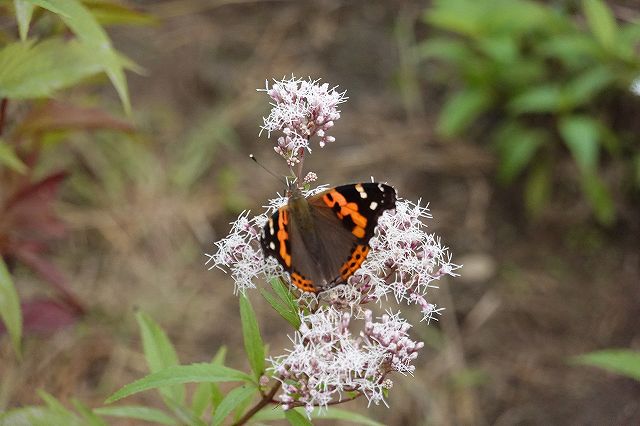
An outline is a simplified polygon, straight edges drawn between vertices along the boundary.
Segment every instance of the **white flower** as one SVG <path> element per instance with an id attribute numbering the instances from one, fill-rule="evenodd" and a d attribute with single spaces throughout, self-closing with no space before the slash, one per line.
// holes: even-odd
<path id="1" fill-rule="evenodd" d="M 445 275 L 457 276 L 455 272 L 460 266 L 452 263 L 448 249 L 442 246 L 440 238 L 431 233 L 427 233 L 423 218 L 431 218 L 428 207 L 398 198 L 395 211 L 387 211 L 380 217 L 376 234 L 370 241 L 371 251 L 359 271 L 349 280 L 349 284 L 357 287 L 362 296 L 357 302 L 362 304 L 371 301 L 380 301 L 389 293 L 393 294 L 397 302 L 414 303 L 419 305 L 423 315 L 423 320 L 430 320 L 438 310 L 426 300 L 427 289 L 435 287 L 433 282 Z"/>
<path id="2" fill-rule="evenodd" d="M 280 401 L 289 407 L 304 406 L 309 410 L 315 406 L 326 407 L 329 403 L 342 400 L 347 393 L 354 392 L 364 395 L 369 401 L 377 404 L 384 401 L 384 389 L 389 385 L 385 380 L 388 373 L 395 371 L 405 374 L 413 372 L 414 366 L 410 364 L 417 356 L 417 351 L 425 345 L 421 342 L 412 341 L 406 332 L 411 326 L 396 314 L 385 314 L 374 323 L 371 311 L 364 311 L 365 327 L 355 338 L 349 330 L 351 315 L 331 307 L 321 307 L 317 312 L 307 315 L 301 315 L 302 324 L 291 340 L 293 345 L 288 354 L 270 359 L 272 372 L 283 383 Z"/>
<path id="3" fill-rule="evenodd" d="M 630 90 L 633 94 L 640 96 L 640 77 L 638 77 L 631 83 Z"/>
<path id="4" fill-rule="evenodd" d="M 266 130 L 270 138 L 272 132 L 280 131 L 284 134 L 278 137 L 275 151 L 288 161 L 290 167 L 298 163 L 306 150 L 311 151 L 309 144 L 310 140 L 313 136 L 318 136 L 320 148 L 336 139 L 326 133 L 340 117 L 340 112 L 336 107 L 347 100 L 345 93 L 336 91 L 336 87 L 330 88 L 327 83 L 319 84 L 319 80 L 306 80 L 298 79 L 293 76 L 289 79 L 284 78 L 280 81 L 275 80 L 270 89 L 267 81 L 264 89 L 257 89 L 266 92 L 273 100 L 272 109 L 268 117 L 264 118 L 261 132 Z"/>

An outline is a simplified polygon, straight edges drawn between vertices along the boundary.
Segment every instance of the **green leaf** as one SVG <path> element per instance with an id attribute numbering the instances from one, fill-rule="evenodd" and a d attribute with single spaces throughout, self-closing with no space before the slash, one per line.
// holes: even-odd
<path id="1" fill-rule="evenodd" d="M 77 411 L 81 414 L 86 425 L 97 426 L 107 426 L 107 423 L 102 419 L 99 416 L 80 401 L 74 398 L 72 402 Z"/>
<path id="2" fill-rule="evenodd" d="M 264 371 L 264 365 L 265 357 L 264 344 L 260 334 L 258 323 L 251 305 L 246 295 L 242 294 L 240 297 L 240 312 L 245 350 L 250 364 L 255 376 L 259 379 Z"/>
<path id="3" fill-rule="evenodd" d="M 149 316 L 143 312 L 140 311 L 136 313 L 136 317 L 141 333 L 143 345 L 143 349 L 149 368 L 152 373 L 179 364 L 179 360 L 172 344 L 166 334 L 158 324 Z M 184 386 L 175 386 L 167 388 L 158 389 L 163 396 L 172 400 L 180 405 L 184 404 L 185 396 L 185 390 Z"/>
<path id="4" fill-rule="evenodd" d="M 215 410 L 211 423 L 214 426 L 219 426 L 234 409 L 253 397 L 257 392 L 257 388 L 253 386 L 243 385 L 232 390 L 227 394 Z"/>
<path id="5" fill-rule="evenodd" d="M 102 72 L 101 66 L 91 49 L 75 40 L 66 42 L 58 38 L 52 38 L 36 44 L 32 41 L 12 43 L 7 45 L 0 50 L 0 97 L 23 99 L 51 96 L 55 91 L 76 84 L 89 76 Z"/>
<path id="6" fill-rule="evenodd" d="M 22 41 L 26 41 L 34 7 L 34 5 L 24 0 L 14 0 L 14 4 L 17 22 L 18 22 L 19 32 L 20 38 Z"/>
<path id="7" fill-rule="evenodd" d="M 143 26 L 155 24 L 159 23 L 158 19 L 151 15 L 133 9 L 123 4 L 111 3 L 99 1 L 87 4 L 91 13 L 101 25 L 105 26 L 114 25 L 126 25 Z"/>
<path id="8" fill-rule="evenodd" d="M 500 129 L 496 134 L 494 138 L 494 142 L 498 148 L 500 157 L 500 162 L 498 166 L 498 177 L 502 182 L 509 183 L 529 164 L 538 150 L 547 140 L 547 135 L 544 131 L 536 129 L 530 129 L 511 123 Z"/>
<path id="9" fill-rule="evenodd" d="M 236 381 L 245 382 L 254 382 L 252 377 L 240 371 L 227 367 L 209 364 L 210 363 L 195 363 L 197 364 L 172 366 L 148 375 L 143 378 L 128 384 L 124 386 L 107 399 L 105 403 L 111 403 L 139 392 L 171 385 L 190 383 L 217 382 L 232 382 Z"/>
<path id="10" fill-rule="evenodd" d="M 20 160 L 13 149 L 13 147 L 7 144 L 0 138 L 0 164 L 6 166 L 11 169 L 19 173 L 24 173 L 27 169 L 26 165 Z"/>
<path id="11" fill-rule="evenodd" d="M 93 52 L 95 59 L 102 67 L 116 89 L 126 112 L 130 113 L 131 107 L 126 80 L 123 69 L 123 60 L 113 48 L 110 39 L 86 6 L 77 0 L 54 1 L 50 0 L 24 0 L 58 14 L 67 26 L 71 29 L 81 42 Z"/>
<path id="12" fill-rule="evenodd" d="M 547 162 L 536 162 L 529 173 L 526 180 L 524 194 L 525 204 L 529 213 L 535 218 L 539 215 L 547 203 L 551 195 L 552 183 L 551 179 L 552 173 Z"/>
<path id="13" fill-rule="evenodd" d="M 598 367 L 640 381 L 640 352 L 624 349 L 609 349 L 590 353 L 575 357 L 571 359 L 574 363 Z"/>
<path id="14" fill-rule="evenodd" d="M 416 56 L 420 59 L 435 59 L 450 62 L 453 64 L 461 64 L 466 62 L 474 56 L 474 52 L 466 46 L 465 42 L 448 38 L 431 38 L 426 41 L 419 44 L 416 48 Z"/>
<path id="15" fill-rule="evenodd" d="M 605 66 L 598 66 L 581 73 L 568 83 L 563 90 L 563 94 L 570 107 L 575 108 L 586 104 L 590 104 L 595 101 L 595 97 L 614 81 L 615 76 L 611 70 Z"/>
<path id="16" fill-rule="evenodd" d="M 272 294 L 268 291 L 264 289 L 260 289 L 261 294 L 278 314 L 288 322 L 297 330 L 300 325 L 300 319 L 298 313 L 290 308 L 287 304 L 277 297 Z"/>
<path id="17" fill-rule="evenodd" d="M 615 47 L 617 35 L 617 28 L 614 16 L 604 2 L 600 0 L 583 0 L 582 4 L 584 13 L 586 16 L 587 22 L 591 31 L 602 46 L 607 49 Z"/>
<path id="18" fill-rule="evenodd" d="M 312 418 L 319 419 L 338 420 L 342 420 L 357 424 L 360 424 L 370 426 L 383 426 L 383 424 L 375 421 L 364 416 L 350 411 L 335 408 L 333 406 L 328 410 L 323 410 L 322 412 L 316 408 L 312 414 Z M 272 421 L 285 419 L 285 412 L 281 408 L 275 409 L 272 407 L 268 407 L 255 414 L 252 418 L 253 421 Z M 300 409 L 294 409 L 294 411 L 306 416 L 304 410 Z"/>
<path id="19" fill-rule="evenodd" d="M 79 418 L 70 410 L 65 407 L 54 397 L 43 390 L 38 390 L 38 395 L 42 398 L 50 412 L 49 417 L 56 419 L 50 423 L 45 424 L 59 425 L 66 424 L 70 425 L 79 424 Z"/>
<path id="20" fill-rule="evenodd" d="M 483 89 L 475 88 L 469 88 L 458 92 L 449 98 L 444 106 L 439 118 L 437 128 L 438 133 L 446 137 L 452 137 L 460 134 L 475 120 L 484 112 L 488 110 L 493 101 L 491 93 Z"/>
<path id="21" fill-rule="evenodd" d="M 214 383 L 200 383 L 197 387 L 192 398 L 192 405 L 191 403 L 192 411 L 198 416 L 202 416 L 202 415 L 209 404 L 215 407 L 220 403 L 224 396 L 217 385 Z M 223 366 L 227 350 L 226 346 L 221 346 L 210 364 Z"/>
<path id="22" fill-rule="evenodd" d="M 153 422 L 165 425 L 174 426 L 179 424 L 176 420 L 166 413 L 158 409 L 142 406 L 117 406 L 112 407 L 102 407 L 92 410 L 97 414 L 104 416 L 135 419 L 149 422 Z"/>
<path id="23" fill-rule="evenodd" d="M 287 421 L 293 426 L 312 426 L 312 424 L 305 415 L 301 414 L 299 411 L 293 410 L 286 410 L 284 413 Z"/>
<path id="24" fill-rule="evenodd" d="M 22 317 L 20 303 L 18 295 L 14 286 L 12 278 L 6 266 L 2 257 L 0 255 L 0 316 L 6 328 L 11 339 L 14 350 L 19 358 L 21 354 L 20 346 L 22 331 Z"/>
<path id="25" fill-rule="evenodd" d="M 598 176 L 594 173 L 583 173 L 581 180 L 582 189 L 591 205 L 597 220 L 604 225 L 611 225 L 615 219 L 615 209 L 613 201 L 608 189 Z"/>
<path id="26" fill-rule="evenodd" d="M 509 111 L 515 114 L 532 113 L 544 113 L 557 111 L 562 105 L 562 92 L 559 86 L 551 84 L 540 86 L 536 86 L 525 91 L 517 95 L 508 103 L 507 107 Z"/>
<path id="27" fill-rule="evenodd" d="M 572 115 L 572 116 L 563 117 L 558 124 L 560 134 L 580 169 L 584 173 L 595 173 L 598 164 L 599 148 L 599 123 L 591 117 L 585 116 Z"/>

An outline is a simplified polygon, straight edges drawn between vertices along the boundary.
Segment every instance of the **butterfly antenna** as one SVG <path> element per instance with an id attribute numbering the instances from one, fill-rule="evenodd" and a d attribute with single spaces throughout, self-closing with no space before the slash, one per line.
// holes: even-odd
<path id="1" fill-rule="evenodd" d="M 287 181 L 283 180 L 282 177 L 279 176 L 274 173 L 270 170 L 266 168 L 263 164 L 262 165 L 252 153 L 248 156 L 261 168 L 281 183 L 284 183 L 286 187 L 287 185 Z"/>

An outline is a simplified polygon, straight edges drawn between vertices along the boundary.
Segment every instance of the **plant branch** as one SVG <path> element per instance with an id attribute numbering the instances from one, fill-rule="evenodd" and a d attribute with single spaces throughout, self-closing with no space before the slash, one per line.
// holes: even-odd
<path id="1" fill-rule="evenodd" d="M 241 418 L 232 425 L 235 426 L 239 426 L 244 424 L 259 411 L 267 405 L 273 402 L 274 397 L 280 388 L 282 382 L 277 381 L 267 394 L 264 394 L 261 400 L 253 407 Z"/>
<path id="2" fill-rule="evenodd" d="M 2 135 L 4 128 L 5 119 L 8 102 L 8 98 L 3 98 L 0 102 L 0 136 Z"/>

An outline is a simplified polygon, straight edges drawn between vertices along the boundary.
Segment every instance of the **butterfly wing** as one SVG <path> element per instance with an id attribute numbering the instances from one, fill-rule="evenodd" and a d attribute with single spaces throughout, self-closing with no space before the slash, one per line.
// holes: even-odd
<path id="1" fill-rule="evenodd" d="M 323 247 L 325 261 L 320 264 L 325 281 L 329 285 L 344 283 L 359 269 L 369 253 L 369 241 L 374 234 L 379 218 L 384 211 L 395 208 L 396 193 L 394 188 L 385 184 L 373 183 L 360 183 L 340 186 L 326 191 L 308 199 L 314 220 L 317 225 L 320 246 Z"/>

